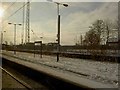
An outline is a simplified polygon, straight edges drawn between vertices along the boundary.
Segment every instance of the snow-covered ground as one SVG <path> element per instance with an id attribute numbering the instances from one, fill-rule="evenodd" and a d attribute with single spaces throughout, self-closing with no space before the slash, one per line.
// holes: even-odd
<path id="1" fill-rule="evenodd" d="M 78 59 L 70 58 L 60 57 L 60 61 L 58 62 L 56 62 L 56 56 L 49 56 L 43 55 L 42 59 L 41 57 L 40 59 L 40 55 L 35 55 L 35 56 L 34 58 L 34 54 L 26 53 L 22 52 L 18 52 L 16 53 L 18 54 L 14 55 L 13 52 L 9 51 L 3 51 L 3 53 L 6 53 L 10 55 L 13 55 L 16 57 L 23 58 L 23 60 L 34 63 L 46 66 L 47 67 L 51 68 L 60 72 L 66 73 L 81 77 L 85 78 L 99 82 L 106 84 L 110 84 L 114 87 L 117 88 L 118 86 L 118 63 L 102 62 L 90 60 L 82 59 Z"/>

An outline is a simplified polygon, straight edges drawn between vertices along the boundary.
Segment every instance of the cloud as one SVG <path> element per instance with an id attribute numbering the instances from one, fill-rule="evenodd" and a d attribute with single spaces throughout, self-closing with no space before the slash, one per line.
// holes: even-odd
<path id="1" fill-rule="evenodd" d="M 85 34 L 86 31 L 88 31 L 88 28 L 95 20 L 100 19 L 105 19 L 109 18 L 111 20 L 115 20 L 117 17 L 118 10 L 117 3 L 108 2 L 106 3 L 100 3 L 96 2 L 92 3 L 71 3 L 70 1 L 69 6 L 70 7 L 64 8 L 65 7 L 60 7 L 61 19 L 61 44 L 63 45 L 70 44 L 68 45 L 73 44 L 71 45 L 75 44 L 75 42 L 74 40 L 77 35 L 79 37 L 80 34 Z M 32 32 L 30 31 L 31 36 L 31 41 L 38 40 L 40 40 L 40 37 L 43 36 L 43 41 L 46 42 L 55 42 L 57 35 L 57 20 L 56 9 L 55 5 L 48 3 L 50 4 L 44 3 L 31 3 L 32 7 L 31 11 L 31 15 L 30 22 L 31 20 L 30 26 L 31 24 L 31 29 L 33 30 L 36 35 L 35 38 Z M 13 32 L 10 30 L 9 29 L 8 34 L 6 38 L 9 41 L 13 40 Z M 21 42 L 21 34 L 22 30 L 19 30 L 22 28 L 18 28 L 19 33 L 18 38 L 18 43 Z M 14 20 L 10 19 L 14 22 L 16 21 L 14 18 Z M 18 19 L 17 21 L 22 21 Z M 13 29 L 12 26 L 10 29 Z M 17 16 L 16 18 L 18 18 Z"/>
<path id="2" fill-rule="evenodd" d="M 56 39 L 56 25 L 55 27 L 56 21 L 54 20 L 49 20 L 46 22 L 35 22 L 31 24 L 31 30 L 32 28 L 35 34 L 34 36 L 32 32 L 31 33 L 31 39 L 32 41 L 36 40 L 40 40 L 40 37 L 43 37 L 44 42 L 47 42 L 45 43 L 50 42 L 57 40 Z"/>
<path id="3" fill-rule="evenodd" d="M 69 44 L 73 44 L 74 43 L 74 39 L 72 39 L 76 37 L 75 36 L 77 36 L 81 34 L 85 34 L 86 31 L 88 31 L 88 27 L 91 25 L 92 25 L 93 22 L 98 19 L 109 19 L 113 21 L 113 20 L 117 19 L 118 11 L 117 3 L 102 3 L 104 4 L 100 7 L 102 8 L 97 8 L 93 11 L 89 12 L 83 12 L 79 11 L 75 13 L 72 13 L 65 18 L 64 20 L 64 24 L 62 24 L 62 38 L 63 36 L 62 42 L 66 42 L 67 45 L 67 41 Z M 61 43 L 64 44 L 66 43 Z M 75 34 L 76 32 L 76 35 Z"/>

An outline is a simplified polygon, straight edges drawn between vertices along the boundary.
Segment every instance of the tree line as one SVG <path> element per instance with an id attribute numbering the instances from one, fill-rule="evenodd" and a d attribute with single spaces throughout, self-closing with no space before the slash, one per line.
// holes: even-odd
<path id="1" fill-rule="evenodd" d="M 90 27 L 89 25 L 89 29 L 86 33 L 84 37 L 84 40 L 82 36 L 80 42 L 81 40 L 81 45 L 83 45 L 90 46 L 94 48 L 98 48 L 98 46 L 102 45 L 106 45 L 112 37 L 113 37 L 115 36 L 110 36 L 110 32 L 113 31 L 117 32 L 115 31 L 118 30 L 118 21 L 112 22 L 109 20 L 96 20 Z M 116 37 L 118 37 L 117 34 Z M 78 45 L 77 42 L 76 45 Z"/>

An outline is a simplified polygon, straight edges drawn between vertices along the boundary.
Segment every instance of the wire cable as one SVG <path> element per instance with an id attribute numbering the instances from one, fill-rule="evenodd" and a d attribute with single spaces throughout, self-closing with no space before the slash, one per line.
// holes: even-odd
<path id="1" fill-rule="evenodd" d="M 3 22 L 11 17 L 24 7 L 29 3 L 25 3 L 23 6 L 18 9 L 8 17 L 3 20 Z"/>
<path id="2" fill-rule="evenodd" d="M 32 87 L 25 82 L 16 77 L 11 73 L 9 72 L 5 69 L 1 67 L 0 68 L 2 70 L 15 80 L 19 83 L 24 86 L 29 90 L 33 90 Z"/>
<path id="3" fill-rule="evenodd" d="M 31 30 L 33 34 L 33 36 L 34 34 L 36 38 L 41 38 L 35 34 L 33 30 Z"/>
<path id="4" fill-rule="evenodd" d="M 17 0 L 10 5 L 4 10 L 5 12 L 9 9 L 14 5 L 16 5 L 14 4 L 18 1 Z"/>

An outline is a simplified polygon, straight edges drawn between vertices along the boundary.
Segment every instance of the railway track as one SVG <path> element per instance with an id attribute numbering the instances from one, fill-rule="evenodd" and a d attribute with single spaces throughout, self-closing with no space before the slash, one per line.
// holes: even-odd
<path id="1" fill-rule="evenodd" d="M 3 90 L 5 89 L 6 90 L 8 88 L 12 88 L 16 89 L 21 88 L 21 86 L 23 86 L 22 89 L 27 90 L 33 90 L 37 88 L 37 89 L 44 90 L 50 90 L 46 87 L 48 86 L 45 86 L 39 82 L 38 81 L 34 81 L 36 80 L 32 77 L 26 76 L 28 75 L 22 74 L 25 72 L 20 72 L 24 69 L 18 70 L 18 67 L 17 69 L 14 67 L 10 67 L 12 66 L 7 64 L 11 64 L 14 65 L 12 63 L 8 63 L 7 61 L 7 63 L 3 61 L 2 67 L 0 67 L 1 71 L 2 69 L 2 73 L 3 75 L 1 76 L 5 77 L 5 78 L 4 77 L 3 79 L 3 83 L 4 82 L 4 79 L 6 79 L 6 77 L 7 76 L 3 74 L 5 73 L 6 74 L 13 79 L 12 81 L 10 80 L 6 80 L 5 82 L 5 83 L 2 84 L 7 84 L 8 82 L 13 84 L 12 85 L 12 86 L 9 87 L 9 85 L 3 85 Z M 17 83 L 19 83 L 19 85 L 16 85 L 19 87 L 13 86 Z M 14 82 L 15 79 L 16 82 Z M 4 58 L 3 60 L 5 60 Z M 20 87 L 19 86 L 20 84 Z"/>
<path id="2" fill-rule="evenodd" d="M 82 86 L 76 85 L 78 84 L 71 83 L 67 81 L 62 80 L 59 78 L 54 77 L 50 75 L 45 74 L 41 72 L 39 72 L 35 70 L 29 68 L 16 63 L 10 61 L 5 59 L 5 58 L 2 59 L 3 67 L 1 67 L 2 70 L 14 79 L 19 83 L 23 85 L 25 87 L 26 87 L 27 90 L 32 90 L 38 88 L 36 89 L 45 90 L 65 90 L 69 89 L 72 90 L 70 89 L 75 90 L 86 89 L 90 89 L 92 88 L 85 87 L 81 85 Z M 18 76 L 19 74 L 18 78 L 19 76 L 23 75 L 28 78 L 26 79 L 23 78 L 23 80 L 20 80 L 22 79 L 21 76 L 19 80 L 19 77 L 18 79 L 16 75 L 13 75 L 16 73 Z M 10 70 L 11 72 L 10 68 L 14 69 L 14 72 L 13 70 L 11 74 L 9 71 Z M 33 83 L 38 83 L 36 84 L 38 85 L 34 86 L 35 84 Z M 27 79 L 31 79 L 32 80 L 30 80 Z M 28 81 L 27 81 L 25 80 L 29 80 Z"/>
<path id="3" fill-rule="evenodd" d="M 8 75 L 14 80 L 18 82 L 17 83 L 21 84 L 24 88 L 25 87 L 26 90 L 32 90 L 32 87 L 30 86 L 25 82 L 21 80 L 8 71 L 5 69 L 1 67 L 0 68 L 2 71 L 2 73 L 6 73 Z M 8 88 L 10 88 L 9 86 Z M 4 75 L 5 75 L 6 74 L 4 74 Z M 5 88 L 5 87 L 4 86 L 4 88 Z"/>
<path id="4" fill-rule="evenodd" d="M 86 51 L 87 52 L 81 53 L 83 52 L 61 52 L 60 55 L 62 57 L 76 58 L 87 59 L 88 60 L 95 59 L 97 61 L 102 61 L 100 60 L 104 61 L 103 60 L 106 62 L 115 62 L 115 63 L 119 62 L 120 56 L 117 54 L 97 54 L 96 52 L 96 55 L 92 54 L 91 54 Z M 28 50 L 15 50 L 18 52 L 24 52 L 36 54 L 41 54 L 40 51 Z M 44 51 L 46 52 L 44 52 L 43 50 L 42 54 L 45 55 L 55 55 L 58 53 L 53 51 L 49 52 Z M 11 51 L 13 51 L 12 49 Z"/>

